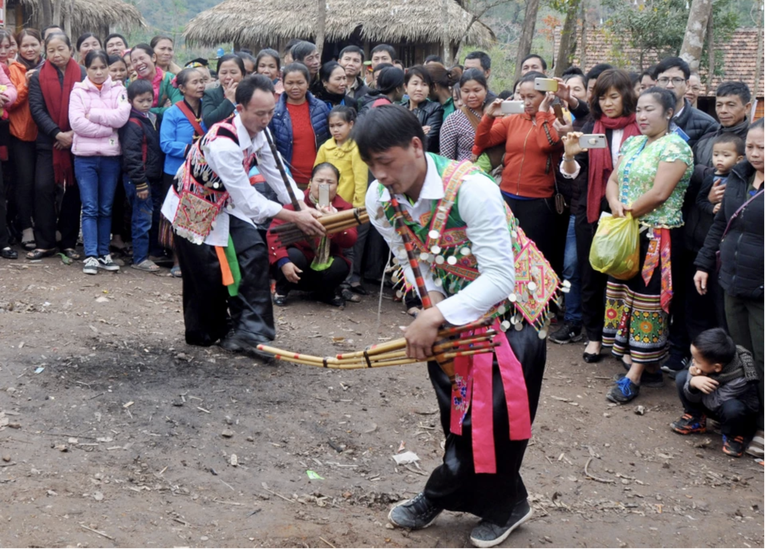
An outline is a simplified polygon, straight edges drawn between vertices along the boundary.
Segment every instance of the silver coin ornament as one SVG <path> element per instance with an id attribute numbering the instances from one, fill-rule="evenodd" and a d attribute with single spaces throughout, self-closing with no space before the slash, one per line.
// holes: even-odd
<path id="1" fill-rule="evenodd" d="M 515 293 L 511 293 L 508 298 L 510 302 L 515 303 L 517 300 L 518 299 L 516 294 Z"/>
<path id="2" fill-rule="evenodd" d="M 535 282 L 531 281 L 530 281 L 527 286 L 529 291 L 534 292 L 535 292 L 537 288 L 537 284 Z"/>
<path id="3" fill-rule="evenodd" d="M 545 329 L 543 329 L 538 332 L 538 337 L 543 340 L 546 339 L 547 335 L 547 330 Z"/>
<path id="4" fill-rule="evenodd" d="M 438 287 L 440 287 L 443 285 L 443 281 L 439 278 L 437 278 L 434 280 L 434 284 Z"/>
<path id="5" fill-rule="evenodd" d="M 428 253 L 424 252 L 420 254 L 419 257 L 421 261 L 428 261 L 430 256 Z"/>
<path id="6" fill-rule="evenodd" d="M 433 245 L 430 250 L 434 255 L 438 255 L 441 251 L 441 247 L 437 245 Z"/>
<path id="7" fill-rule="evenodd" d="M 463 256 L 467 256 L 472 254 L 471 249 L 468 247 L 463 247 L 460 252 Z"/>
<path id="8" fill-rule="evenodd" d="M 523 328 L 523 324 L 519 322 L 514 325 L 515 330 L 517 331 L 521 331 Z"/>
<path id="9" fill-rule="evenodd" d="M 430 230 L 428 234 L 429 238 L 434 239 L 438 239 L 440 235 L 440 233 L 436 230 Z"/>
<path id="10" fill-rule="evenodd" d="M 436 264 L 438 265 L 442 265 L 445 261 L 444 257 L 439 255 L 440 256 L 436 256 L 435 261 Z"/>
<path id="11" fill-rule="evenodd" d="M 457 261 L 456 257 L 452 256 L 449 256 L 447 260 L 447 263 L 450 265 L 454 265 L 458 262 Z"/>

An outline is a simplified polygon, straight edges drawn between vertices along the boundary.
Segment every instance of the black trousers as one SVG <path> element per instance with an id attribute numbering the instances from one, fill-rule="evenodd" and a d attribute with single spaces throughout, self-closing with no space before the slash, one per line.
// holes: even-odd
<path id="1" fill-rule="evenodd" d="M 669 338 L 670 354 L 677 357 L 690 357 L 690 343 L 686 312 L 687 302 L 692 292 L 697 294 L 691 276 L 688 280 L 688 273 L 694 269 L 693 264 L 696 254 L 685 249 L 683 230 L 671 230 L 672 256 L 673 297 L 670 307 L 670 333 Z"/>
<path id="2" fill-rule="evenodd" d="M 436 362 L 429 362 L 428 367 L 430 379 L 436 393 L 442 425 L 446 436 L 443 464 L 435 469 L 428 480 L 424 492 L 434 505 L 452 511 L 467 512 L 497 524 L 505 524 L 516 504 L 527 498 L 528 494 L 519 472 L 528 441 L 510 441 L 507 409 L 501 376 L 495 360 L 493 368 L 493 422 L 497 474 L 476 474 L 474 470 L 471 431 L 472 409 L 468 411 L 463 423 L 463 434 L 459 436 L 449 432 L 451 409 L 451 383 Z M 528 394 L 532 422 L 537 409 L 546 360 L 546 342 L 540 339 L 534 329 L 527 325 L 522 331 L 508 330 L 507 335 L 511 346 L 522 366 Z"/>
<path id="3" fill-rule="evenodd" d="M 345 281 L 349 271 L 349 267 L 345 260 L 336 256 L 330 267 L 323 271 L 316 271 L 311 268 L 310 263 L 301 250 L 295 247 L 291 247 L 287 250 L 291 262 L 302 271 L 299 282 L 295 284 L 288 281 L 280 269 L 275 269 L 276 287 L 278 295 L 286 295 L 293 289 L 309 292 L 315 292 L 318 298 L 331 298 L 335 296 L 337 288 Z"/>
<path id="4" fill-rule="evenodd" d="M 757 411 L 750 409 L 744 402 L 735 398 L 725 401 L 717 412 L 713 412 L 707 408 L 700 402 L 691 402 L 685 394 L 683 389 L 687 378 L 690 374 L 688 370 L 679 371 L 676 377 L 676 387 L 685 412 L 697 417 L 704 415 L 716 419 L 720 422 L 720 429 L 722 434 L 728 437 L 742 436 L 747 437 L 754 433 L 757 416 Z"/>
<path id="5" fill-rule="evenodd" d="M 556 228 L 560 226 L 553 198 L 543 198 L 527 200 L 520 200 L 503 195 L 505 201 L 512 211 L 526 235 L 532 240 L 557 272 L 560 272 L 554 263 L 556 256 L 556 239 L 563 242 L 558 245 L 562 251 L 565 246 L 566 230 L 557 235 Z M 562 252 L 559 264 L 562 269 Z"/>
<path id="6" fill-rule="evenodd" d="M 699 295 L 693 281 L 696 269 L 692 262 L 686 265 L 686 270 L 681 284 L 686 285 L 687 289 L 685 305 L 685 318 L 689 341 L 693 341 L 701 332 L 717 327 L 721 327 L 727 330 L 727 322 L 725 318 L 724 293 L 718 282 L 718 276 L 716 272 L 710 272 L 707 284 L 707 295 Z"/>
<path id="7" fill-rule="evenodd" d="M 37 153 L 35 141 L 28 142 L 12 137 L 11 142 L 11 152 L 15 168 L 15 197 L 18 222 L 18 229 L 22 231 L 31 228 L 34 214 L 35 194 L 35 168 Z"/>
<path id="8" fill-rule="evenodd" d="M 239 338 L 256 343 L 271 341 L 275 338 L 273 307 L 271 299 L 267 247 L 256 227 L 233 216 L 229 216 L 230 231 L 242 275 L 238 296 L 230 297 L 227 288 L 223 285 L 220 265 L 214 247 L 204 244 L 198 245 L 176 235 L 175 242 L 176 250 L 183 275 L 183 302 L 186 342 L 191 345 L 209 346 L 225 336 L 231 328 Z"/>
<path id="9" fill-rule="evenodd" d="M 588 223 L 586 211 L 576 213 L 575 226 L 577 253 L 579 260 L 579 264 L 581 283 L 581 299 L 582 321 L 589 341 L 601 341 L 603 332 L 605 308 L 605 293 L 608 276 L 595 270 L 591 266 L 589 260 L 590 250 L 598 223 Z"/>
<path id="10" fill-rule="evenodd" d="M 9 246 L 9 238 L 10 236 L 8 224 L 6 192 L 2 170 L 0 168 L 0 249 L 2 249 Z"/>
<path id="11" fill-rule="evenodd" d="M 51 249 L 56 247 L 56 229 L 61 233 L 60 248 L 75 248 L 79 232 L 81 206 L 79 188 L 75 181 L 65 188 L 55 183 L 53 167 L 53 155 L 51 149 L 38 148 L 35 172 L 34 205 L 35 239 L 38 248 Z"/>

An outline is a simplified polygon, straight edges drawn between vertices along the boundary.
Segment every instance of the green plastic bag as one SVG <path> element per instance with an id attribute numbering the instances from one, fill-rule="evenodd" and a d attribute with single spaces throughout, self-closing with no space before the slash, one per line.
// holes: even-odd
<path id="1" fill-rule="evenodd" d="M 620 280 L 628 280 L 632 278 L 638 273 L 640 260 L 639 251 L 639 228 L 638 221 L 628 212 L 625 217 L 616 218 L 606 213 L 601 217 L 590 251 L 589 259 L 593 269 Z"/>

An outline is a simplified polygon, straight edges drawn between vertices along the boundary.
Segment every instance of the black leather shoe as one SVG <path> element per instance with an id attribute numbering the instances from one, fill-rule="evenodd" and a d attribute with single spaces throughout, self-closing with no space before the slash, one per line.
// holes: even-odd
<path id="1" fill-rule="evenodd" d="M 271 354 L 260 351 L 257 347 L 261 342 L 247 339 L 235 334 L 230 333 L 220 341 L 218 345 L 229 352 L 246 354 L 246 355 L 260 360 L 266 363 L 273 362 L 274 358 Z M 264 341 L 263 344 L 269 343 Z"/>
<path id="2" fill-rule="evenodd" d="M 602 357 L 603 356 L 599 353 L 597 354 L 584 352 L 583 355 L 583 360 L 587 363 L 596 363 L 600 361 Z"/>
<path id="3" fill-rule="evenodd" d="M 423 529 L 431 525 L 437 516 L 444 510 L 433 505 L 422 492 L 412 499 L 405 501 L 393 508 L 388 515 L 388 520 L 395 526 L 412 530 Z"/>
<path id="4" fill-rule="evenodd" d="M 10 247 L 7 247 L 0 250 L 0 255 L 5 259 L 17 259 L 18 257 L 18 252 Z"/>

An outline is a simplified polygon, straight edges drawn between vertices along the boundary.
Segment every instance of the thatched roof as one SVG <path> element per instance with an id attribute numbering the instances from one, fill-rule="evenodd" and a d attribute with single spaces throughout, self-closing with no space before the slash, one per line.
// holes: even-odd
<path id="1" fill-rule="evenodd" d="M 62 17 L 71 19 L 72 28 L 89 30 L 96 33 L 101 28 L 118 27 L 124 31 L 139 27 L 145 26 L 145 22 L 136 6 L 120 0 L 70 0 L 71 12 L 67 9 L 67 5 L 62 6 Z M 34 12 L 40 10 L 39 0 L 21 0 L 21 4 Z"/>
<path id="2" fill-rule="evenodd" d="M 480 22 L 474 22 L 465 36 L 465 32 L 473 17 L 453 0 L 327 0 L 325 39 L 329 41 L 347 39 L 357 27 L 361 27 L 361 38 L 373 42 L 410 42 L 443 43 L 445 33 L 452 43 L 465 42 L 472 45 L 487 46 L 495 39 L 492 31 Z M 197 15 L 188 25 L 184 35 L 187 42 L 210 46 L 231 42 L 242 44 L 275 44 L 276 40 L 293 38 L 310 39 L 315 38 L 317 9 L 317 0 L 294 0 L 277 2 L 273 0 L 227 0 Z M 443 18 L 443 4 L 448 4 L 448 17 Z M 447 32 L 442 31 L 445 19 L 447 20 Z"/>

